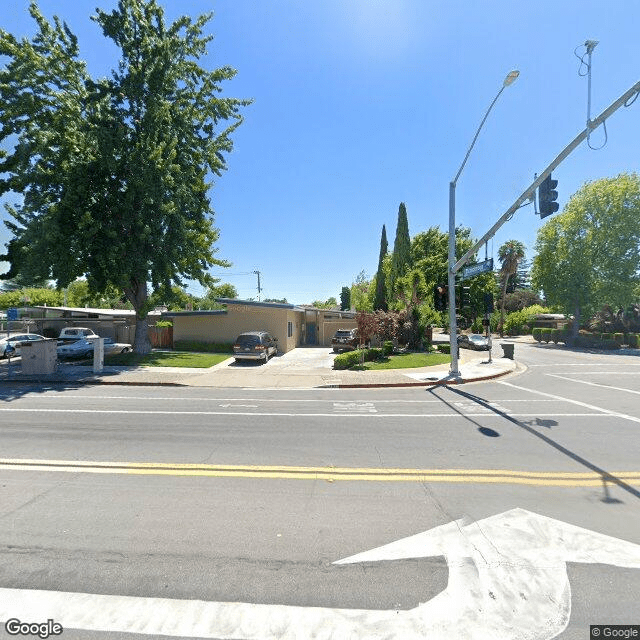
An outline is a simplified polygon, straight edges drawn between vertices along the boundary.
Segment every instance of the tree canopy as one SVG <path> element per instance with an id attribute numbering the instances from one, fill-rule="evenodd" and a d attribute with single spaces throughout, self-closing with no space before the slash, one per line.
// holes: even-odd
<path id="1" fill-rule="evenodd" d="M 532 281 L 535 288 L 543 291 L 547 302 L 565 312 L 575 314 L 574 331 L 578 329 L 581 313 L 590 312 L 603 305 L 628 306 L 639 294 L 640 272 L 640 176 L 626 173 L 613 178 L 605 178 L 588 183 L 572 196 L 562 213 L 550 220 L 539 230 L 535 247 L 537 252 L 533 262 Z"/>
<path id="2" fill-rule="evenodd" d="M 185 16 L 168 25 L 156 0 L 120 0 L 111 14 L 98 9 L 94 19 L 120 50 L 120 63 L 108 79 L 93 80 L 79 56 L 78 40 L 66 24 L 56 17 L 49 23 L 33 0 L 29 10 L 38 27 L 33 40 L 19 39 L 0 29 L 0 54 L 10 60 L 0 71 L 0 142 L 13 146 L 12 151 L 0 151 L 0 194 L 11 192 L 21 196 L 21 203 L 9 208 L 12 220 L 6 223 L 13 235 L 4 259 L 11 263 L 7 278 L 18 274 L 35 281 L 52 279 L 61 288 L 84 275 L 91 292 L 101 292 L 112 286 L 124 292 L 136 311 L 136 352 L 149 351 L 146 316 L 152 306 L 147 288 L 169 292 L 188 278 L 210 285 L 209 267 L 229 264 L 215 257 L 218 232 L 213 223 L 213 211 L 208 194 L 212 176 L 219 176 L 226 167 L 225 155 L 232 150 L 231 134 L 242 120 L 239 110 L 250 101 L 221 97 L 222 83 L 236 74 L 229 66 L 208 71 L 198 64 L 213 36 L 203 34 L 211 13 L 193 19 Z"/>

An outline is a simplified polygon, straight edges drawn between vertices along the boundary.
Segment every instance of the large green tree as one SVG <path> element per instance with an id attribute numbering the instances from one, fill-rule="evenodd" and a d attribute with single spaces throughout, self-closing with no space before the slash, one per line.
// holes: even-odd
<path id="1" fill-rule="evenodd" d="M 592 312 L 603 305 L 626 306 L 637 296 L 640 282 L 640 178 L 636 173 L 625 174 L 612 178 L 605 178 L 587 183 L 573 195 L 562 213 L 549 220 L 538 232 L 535 248 L 538 254 L 533 259 L 532 280 L 535 289 L 542 290 L 548 303 L 574 315 L 573 331 L 576 336 L 583 311 Z"/>
<path id="2" fill-rule="evenodd" d="M 54 279 L 60 288 L 84 275 L 92 292 L 104 291 L 111 285 L 124 292 L 136 311 L 135 351 L 142 353 L 151 350 L 147 335 L 147 314 L 150 309 L 149 291 L 167 291 L 189 278 L 210 285 L 209 267 L 229 264 L 215 257 L 217 236 L 209 194 L 212 176 L 219 176 L 226 167 L 224 154 L 232 151 L 231 133 L 242 121 L 238 110 L 249 101 L 221 97 L 222 83 L 236 74 L 229 66 L 209 71 L 198 64 L 213 36 L 203 34 L 211 13 L 194 19 L 185 16 L 168 25 L 156 0 L 121 0 L 111 13 L 98 10 L 93 18 L 119 50 L 120 63 L 108 79 L 93 80 L 79 56 L 78 41 L 67 25 L 55 17 L 52 24 L 43 16 L 34 0 L 29 7 L 38 29 L 32 40 L 19 39 L 0 29 L 0 54 L 9 60 L 0 71 L 0 142 L 13 150 L 0 152 L 0 194 L 10 192 L 22 195 L 22 202 L 9 209 L 13 219 L 7 223 L 13 236 L 4 259 L 11 263 L 8 278 L 18 273 L 35 280 Z"/>
<path id="3" fill-rule="evenodd" d="M 502 284 L 501 299 L 501 313 L 498 327 L 501 337 L 503 333 L 505 311 L 505 299 L 509 280 L 513 275 L 517 274 L 519 264 L 525 258 L 525 248 L 522 242 L 515 240 L 510 240 L 501 245 L 498 251 L 498 258 L 501 263 L 500 275 Z"/>
<path id="4" fill-rule="evenodd" d="M 376 275 L 376 288 L 373 306 L 375 311 L 376 310 L 388 311 L 388 307 L 386 291 L 386 281 L 384 267 L 384 262 L 388 249 L 388 244 L 385 224 L 382 228 L 378 267 Z"/>

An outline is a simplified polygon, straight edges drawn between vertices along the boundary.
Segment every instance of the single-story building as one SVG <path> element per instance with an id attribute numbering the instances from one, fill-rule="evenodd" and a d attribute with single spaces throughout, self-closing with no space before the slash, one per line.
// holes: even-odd
<path id="1" fill-rule="evenodd" d="M 284 353 L 303 345 L 330 346 L 332 337 L 338 329 L 356 328 L 355 312 L 324 309 L 290 304 L 261 302 L 224 298 L 217 301 L 227 306 L 225 310 L 190 311 L 173 311 L 163 312 L 162 317 L 173 321 L 173 344 L 183 341 L 197 341 L 215 343 L 233 343 L 240 333 L 259 330 L 266 331 L 278 340 L 279 351 Z"/>

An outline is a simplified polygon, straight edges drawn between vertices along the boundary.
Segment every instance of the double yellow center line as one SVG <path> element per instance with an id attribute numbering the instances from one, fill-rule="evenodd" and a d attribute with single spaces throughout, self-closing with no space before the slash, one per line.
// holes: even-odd
<path id="1" fill-rule="evenodd" d="M 174 463 L 128 462 L 19 459 L 0 459 L 0 470 L 82 473 L 185 476 L 198 476 L 222 478 L 238 478 L 341 481 L 390 482 L 489 483 L 576 487 L 592 487 L 615 483 L 640 484 L 640 471 L 610 472 L 606 473 L 586 472 L 521 471 L 494 469 L 426 469 L 392 468 L 311 467 L 297 466 L 243 465 L 225 465 Z"/>

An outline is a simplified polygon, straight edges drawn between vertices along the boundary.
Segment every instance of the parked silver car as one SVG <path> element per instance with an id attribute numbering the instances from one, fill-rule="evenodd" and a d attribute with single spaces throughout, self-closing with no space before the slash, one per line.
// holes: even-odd
<path id="1" fill-rule="evenodd" d="M 73 342 L 60 344 L 57 348 L 57 354 L 59 358 L 92 358 L 94 353 L 94 343 L 98 336 L 77 340 Z M 132 349 L 132 345 L 127 343 L 116 343 L 110 338 L 105 338 L 104 343 L 104 356 L 116 353 L 129 353 Z"/>
<path id="2" fill-rule="evenodd" d="M 243 360 L 261 360 L 266 363 L 271 355 L 277 354 L 277 338 L 272 337 L 270 334 L 264 331 L 253 331 L 243 333 L 238 336 L 234 343 L 233 348 L 234 357 L 236 361 Z"/>
<path id="3" fill-rule="evenodd" d="M 28 333 L 19 333 L 0 339 L 0 357 L 12 357 L 20 355 L 20 346 L 24 343 L 39 341 L 45 339 L 43 335 Z"/>
<path id="4" fill-rule="evenodd" d="M 462 334 L 458 336 L 458 343 L 459 347 L 463 348 L 467 348 L 477 350 L 489 350 L 489 342 L 487 337 L 483 335 L 479 334 L 474 334 L 466 335 Z"/>

